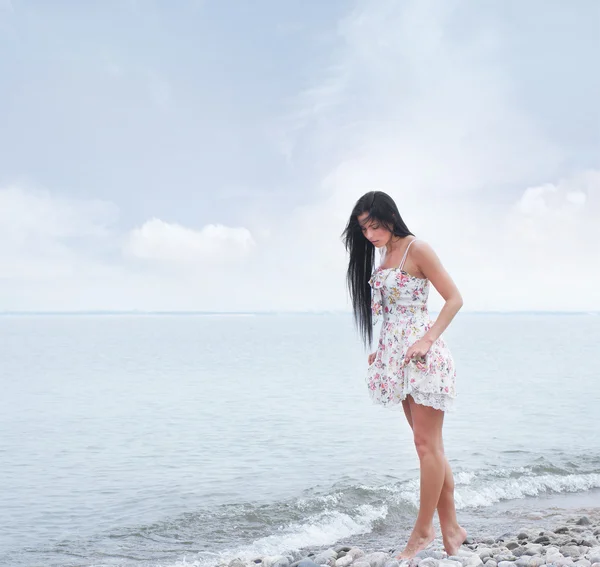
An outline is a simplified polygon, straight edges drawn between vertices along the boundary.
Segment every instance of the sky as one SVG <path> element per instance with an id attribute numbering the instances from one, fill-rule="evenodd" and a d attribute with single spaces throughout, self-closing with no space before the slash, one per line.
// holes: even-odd
<path id="1" fill-rule="evenodd" d="M 595 0 L 504 0 L 500 2 L 463 0 L 177 0 L 111 0 L 87 2 L 72 0 L 0 0 L 0 311 L 148 310 L 153 311 L 349 311 L 345 279 L 347 257 L 340 236 L 356 200 L 370 189 L 390 193 L 412 232 L 432 245 L 460 289 L 466 311 L 599 311 L 600 303 L 600 4 Z M 432 292 L 432 308 L 441 306 L 441 298 Z"/>

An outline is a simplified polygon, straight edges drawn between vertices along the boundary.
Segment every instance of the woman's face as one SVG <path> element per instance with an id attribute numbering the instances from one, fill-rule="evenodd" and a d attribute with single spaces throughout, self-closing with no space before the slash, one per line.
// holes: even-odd
<path id="1" fill-rule="evenodd" d="M 374 219 L 367 220 L 369 216 L 368 212 L 360 214 L 357 218 L 359 223 L 362 228 L 363 235 L 376 247 L 379 248 L 385 246 L 391 238 L 392 234 L 382 223 Z"/>

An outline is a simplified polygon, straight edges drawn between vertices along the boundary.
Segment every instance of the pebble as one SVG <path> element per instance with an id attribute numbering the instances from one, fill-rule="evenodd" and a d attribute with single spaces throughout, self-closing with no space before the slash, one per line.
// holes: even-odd
<path id="1" fill-rule="evenodd" d="M 370 567 L 385 567 L 386 562 L 389 562 L 390 556 L 383 552 L 374 552 L 363 557 L 362 560 L 369 563 Z"/>
<path id="2" fill-rule="evenodd" d="M 354 562 L 354 558 L 347 554 L 343 554 L 345 555 L 337 559 L 335 563 L 335 567 L 348 567 Z"/>
<path id="3" fill-rule="evenodd" d="M 570 545 L 566 546 L 564 546 L 560 548 L 560 552 L 563 556 L 568 557 L 575 558 L 579 558 L 581 554 L 580 550 L 578 546 Z"/>

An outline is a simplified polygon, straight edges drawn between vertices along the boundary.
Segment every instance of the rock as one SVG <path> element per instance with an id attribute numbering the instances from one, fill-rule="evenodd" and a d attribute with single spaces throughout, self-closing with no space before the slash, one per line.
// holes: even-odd
<path id="1" fill-rule="evenodd" d="M 528 550 L 526 546 L 520 546 L 512 550 L 512 552 L 515 557 L 519 558 L 524 555 L 526 555 Z"/>
<path id="2" fill-rule="evenodd" d="M 462 563 L 459 561 L 447 559 L 441 559 L 443 560 L 439 560 L 438 567 L 462 567 Z"/>
<path id="3" fill-rule="evenodd" d="M 483 562 L 492 557 L 493 557 L 493 550 L 489 548 L 479 548 L 477 552 L 478 555 Z"/>
<path id="4" fill-rule="evenodd" d="M 278 556 L 267 556 L 262 559 L 262 567 L 289 567 L 290 563 L 289 559 L 286 557 L 280 555 Z"/>
<path id="5" fill-rule="evenodd" d="M 334 550 L 330 548 L 320 553 L 313 558 L 313 562 L 319 565 L 326 565 L 335 564 L 335 560 L 337 559 L 337 554 Z"/>
<path id="6" fill-rule="evenodd" d="M 590 566 L 593 567 L 600 567 L 600 562 L 595 562 L 597 563 L 594 563 Z"/>
<path id="7" fill-rule="evenodd" d="M 389 555 L 383 552 L 374 552 L 363 557 L 362 560 L 369 563 L 370 567 L 385 567 L 385 565 L 389 560 Z"/>
<path id="8" fill-rule="evenodd" d="M 517 567 L 529 567 L 531 561 L 531 557 L 527 555 L 523 555 L 517 559 L 515 563 Z"/>
<path id="9" fill-rule="evenodd" d="M 359 558 L 364 558 L 365 554 L 360 548 L 356 547 L 352 547 L 346 554 L 348 556 L 352 556 L 355 560 Z"/>
<path id="10" fill-rule="evenodd" d="M 517 539 L 522 540 L 524 539 L 528 539 L 528 534 L 524 532 L 520 532 L 517 536 Z"/>
<path id="11" fill-rule="evenodd" d="M 578 546 L 572 545 L 568 545 L 560 548 L 560 552 L 563 556 L 573 558 L 579 558 L 581 555 L 581 553 Z"/>
<path id="12" fill-rule="evenodd" d="M 338 559 L 340 557 L 342 557 L 339 554 L 343 552 L 345 554 L 352 549 L 351 547 L 347 546 L 341 546 L 334 550 L 338 553 Z"/>
<path id="13" fill-rule="evenodd" d="M 576 561 L 574 565 L 576 566 L 583 567 L 591 567 L 591 565 L 592 565 L 590 561 L 586 559 L 578 559 L 580 560 Z"/>
<path id="14" fill-rule="evenodd" d="M 335 561 L 335 567 L 348 567 L 353 563 L 354 559 L 353 557 L 347 554 L 343 554 L 345 555 L 339 558 Z"/>
<path id="15" fill-rule="evenodd" d="M 399 567 L 400 565 L 400 563 L 396 560 L 392 560 L 394 561 L 388 561 L 390 562 L 386 563 L 384 567 Z"/>
<path id="16" fill-rule="evenodd" d="M 495 543 L 495 539 L 491 537 L 485 537 L 481 539 L 480 538 L 480 543 L 487 545 L 492 545 Z"/>
<path id="17" fill-rule="evenodd" d="M 540 535 L 540 537 L 536 538 L 534 541 L 534 543 L 542 544 L 545 543 L 550 543 L 551 540 L 550 540 L 549 536 L 545 535 Z"/>
<path id="18" fill-rule="evenodd" d="M 597 563 L 600 563 L 600 547 L 596 547 L 591 549 L 590 549 L 586 555 L 586 558 L 591 562 L 592 566 Z"/>
<path id="19" fill-rule="evenodd" d="M 565 526 L 555 529 L 554 532 L 556 534 L 566 534 L 569 532 L 569 528 Z"/>
<path id="20" fill-rule="evenodd" d="M 537 556 L 532 556 L 529 565 L 529 567 L 540 567 L 540 566 L 545 564 L 547 560 L 543 557 Z"/>
<path id="21" fill-rule="evenodd" d="M 510 550 L 513 550 L 521 546 L 520 545 L 520 544 L 514 541 L 511 541 L 506 544 L 506 548 Z"/>
<path id="22" fill-rule="evenodd" d="M 490 559 L 485 562 L 485 567 L 497 567 L 497 562 L 492 559 Z"/>
<path id="23" fill-rule="evenodd" d="M 498 563 L 498 567 L 499 567 L 500 563 L 504 562 L 513 563 L 516 561 L 516 557 L 514 555 L 510 554 L 499 554 L 494 556 L 494 560 Z M 511 566 L 507 566 L 505 567 L 509 567 Z"/>
<path id="24" fill-rule="evenodd" d="M 526 549 L 524 554 L 527 555 L 533 556 L 535 555 L 539 555 L 543 553 L 544 547 L 542 544 L 531 543 L 527 544 Z"/>
<path id="25" fill-rule="evenodd" d="M 497 567 L 515 567 L 516 565 L 514 561 L 499 561 L 497 565 L 499 566 Z"/>
<path id="26" fill-rule="evenodd" d="M 359 561 L 355 561 L 357 562 L 353 563 L 353 567 L 370 567 L 370 564 L 367 562 L 362 560 L 362 559 Z"/>
<path id="27" fill-rule="evenodd" d="M 443 552 L 438 550 L 424 550 L 416 554 L 416 557 L 420 557 L 421 559 L 428 558 L 432 558 L 438 560 L 444 559 L 447 555 Z"/>
<path id="28" fill-rule="evenodd" d="M 242 559 L 238 558 L 234 558 L 229 564 L 228 563 L 229 567 L 245 567 L 246 564 Z"/>
<path id="29" fill-rule="evenodd" d="M 298 567 L 317 567 L 317 564 L 312 561 L 311 559 L 305 558 L 298 563 Z"/>
<path id="30" fill-rule="evenodd" d="M 583 546 L 585 546 L 591 548 L 596 547 L 598 544 L 597 540 L 592 536 L 588 536 L 587 539 L 583 539 L 578 541 L 578 545 Z"/>
<path id="31" fill-rule="evenodd" d="M 432 557 L 426 557 L 420 560 L 419 567 L 438 567 L 439 561 L 439 560 Z"/>

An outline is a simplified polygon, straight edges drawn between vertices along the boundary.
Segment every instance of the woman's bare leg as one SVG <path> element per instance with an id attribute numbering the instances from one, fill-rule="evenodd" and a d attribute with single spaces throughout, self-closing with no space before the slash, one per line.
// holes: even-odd
<path id="1" fill-rule="evenodd" d="M 452 472 L 447 458 L 443 455 L 444 474 L 442 487 L 437 504 L 437 508 L 444 541 L 444 546 L 449 555 L 457 553 L 460 546 L 466 537 L 466 532 L 457 522 L 454 500 L 454 482 Z M 411 408 L 415 401 L 410 397 L 403 401 L 403 408 L 408 422 L 411 428 L 414 432 Z M 411 543 L 410 539 L 407 547 L 400 557 L 409 556 L 412 549 L 409 549 Z M 433 521 L 433 515 L 432 513 L 428 532 L 433 538 L 434 534 L 432 519 Z M 442 440 L 441 449 L 443 454 L 443 444 Z M 421 485 L 421 491 L 423 491 L 423 482 Z"/>
<path id="2" fill-rule="evenodd" d="M 443 538 L 444 547 L 449 556 L 457 554 L 460 547 L 466 539 L 467 535 L 466 531 L 460 526 L 457 520 L 454 497 L 454 481 L 452 471 L 449 463 L 444 456 L 445 466 L 445 475 L 444 484 L 440 496 L 437 507 Z"/>

